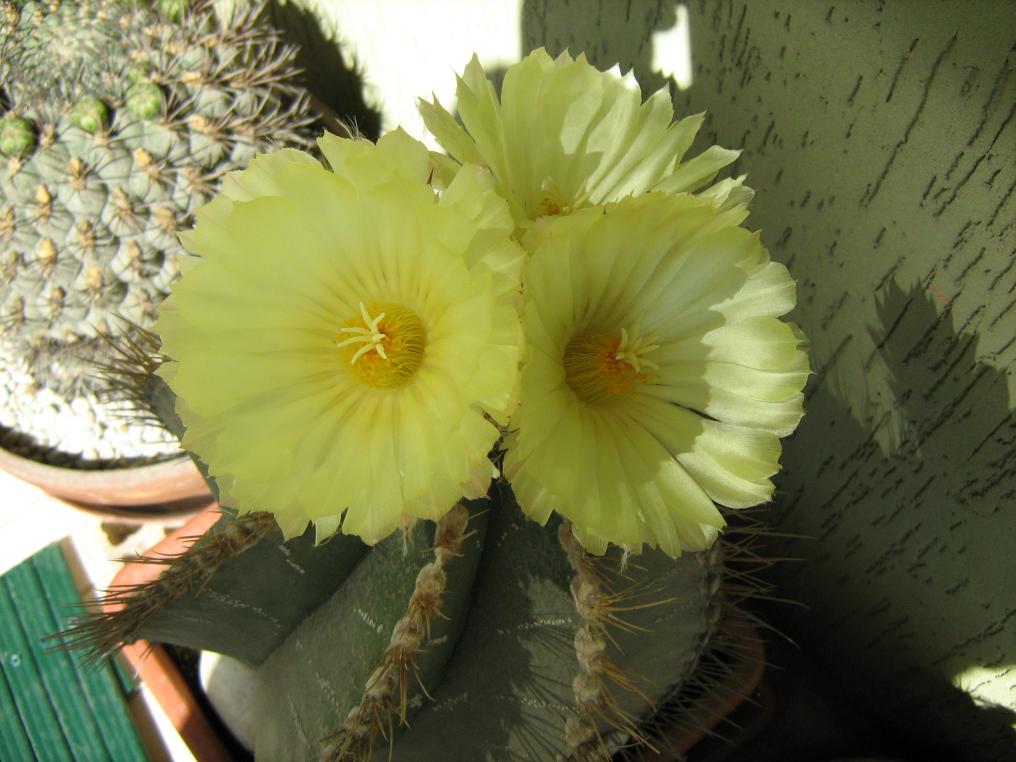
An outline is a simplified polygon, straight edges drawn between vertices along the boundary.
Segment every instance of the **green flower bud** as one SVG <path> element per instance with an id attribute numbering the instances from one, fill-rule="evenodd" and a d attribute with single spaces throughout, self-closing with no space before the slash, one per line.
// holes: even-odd
<path id="1" fill-rule="evenodd" d="M 11 156 L 17 156 L 31 151 L 36 146 L 36 136 L 31 122 L 21 117 L 8 115 L 0 121 L 0 153 Z"/>
<path id="2" fill-rule="evenodd" d="M 162 90 L 153 82 L 146 80 L 137 82 L 129 88 L 126 98 L 126 107 L 129 112 L 140 119 L 154 119 L 163 113 L 165 102 Z"/>
<path id="3" fill-rule="evenodd" d="M 154 4 L 157 10 L 171 21 L 179 21 L 190 9 L 190 0 L 156 0 Z"/>
<path id="4" fill-rule="evenodd" d="M 105 104 L 95 97 L 85 96 L 71 109 L 70 116 L 71 123 L 88 133 L 96 133 L 105 128 L 108 122 L 109 113 Z"/>
<path id="5" fill-rule="evenodd" d="M 126 72 L 128 81 L 134 83 L 146 81 L 150 73 L 152 66 L 150 61 L 146 60 L 137 60 Z"/>

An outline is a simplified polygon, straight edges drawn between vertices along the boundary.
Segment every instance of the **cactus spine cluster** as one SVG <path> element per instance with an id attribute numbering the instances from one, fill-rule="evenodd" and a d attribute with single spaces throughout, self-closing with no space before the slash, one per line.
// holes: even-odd
<path id="1" fill-rule="evenodd" d="M 0 341 L 15 352 L 29 355 L 44 383 L 72 393 L 80 388 L 90 361 L 103 357 L 102 336 L 118 336 L 131 324 L 148 327 L 187 255 L 175 237 L 177 230 L 188 225 L 193 211 L 208 201 L 226 172 L 244 167 L 253 156 L 280 144 L 303 144 L 311 118 L 306 100 L 294 87 L 293 51 L 279 44 L 274 33 L 256 21 L 258 8 L 250 8 L 223 25 L 205 4 L 166 16 L 152 9 L 114 0 L 15 5 L 0 1 L 0 329 Z"/>

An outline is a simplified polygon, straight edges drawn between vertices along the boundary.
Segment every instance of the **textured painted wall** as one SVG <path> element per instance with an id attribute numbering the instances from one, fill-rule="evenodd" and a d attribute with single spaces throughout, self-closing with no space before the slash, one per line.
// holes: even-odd
<path id="1" fill-rule="evenodd" d="M 814 369 L 804 424 L 785 448 L 785 469 L 775 513 L 782 528 L 810 536 L 783 549 L 805 561 L 787 568 L 785 592 L 811 608 L 786 614 L 785 628 L 820 658 L 902 735 L 911 734 L 961 759 L 1000 759 L 1016 750 L 1016 423 L 1013 413 L 1016 348 L 1016 161 L 1016 5 L 1003 2 L 730 2 L 689 2 L 693 82 L 674 98 L 680 112 L 710 111 L 703 141 L 746 149 L 736 168 L 758 191 L 750 223 L 800 281 L 797 318 L 812 340 Z M 585 51 L 601 66 L 621 60 L 654 87 L 664 81 L 652 68 L 654 42 L 676 19 L 673 2 L 529 2 L 522 19 L 524 44 Z"/>

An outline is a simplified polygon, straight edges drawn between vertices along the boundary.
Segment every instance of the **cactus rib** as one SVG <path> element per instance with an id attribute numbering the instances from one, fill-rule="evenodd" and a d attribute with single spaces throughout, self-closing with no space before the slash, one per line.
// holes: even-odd
<path id="1" fill-rule="evenodd" d="M 401 724 L 406 725 L 409 688 L 409 671 L 413 672 L 422 691 L 426 693 L 416 664 L 424 640 L 430 638 L 430 622 L 435 615 L 441 616 L 441 600 L 447 581 L 445 567 L 453 557 L 459 555 L 464 541 L 469 535 L 466 531 L 470 517 L 466 507 L 459 504 L 436 524 L 433 547 L 434 560 L 420 569 L 405 613 L 394 626 L 389 644 L 380 662 L 368 678 L 362 698 L 349 712 L 340 731 L 332 738 L 333 743 L 324 757 L 333 762 L 370 759 L 379 733 L 392 742 L 394 735 L 393 719 L 397 713 Z"/>
<path id="2" fill-rule="evenodd" d="M 572 757 L 580 762 L 611 759 L 611 752 L 598 727 L 602 723 L 632 738 L 635 743 L 649 746 L 649 742 L 639 729 L 639 720 L 621 707 L 611 691 L 609 682 L 640 696 L 654 712 L 655 704 L 637 685 L 635 676 L 629 674 L 607 655 L 608 640 L 612 640 L 609 630 L 614 626 L 629 631 L 640 629 L 623 619 L 623 611 L 665 604 L 670 600 L 629 603 L 641 593 L 634 587 L 615 592 L 609 582 L 609 562 L 606 558 L 589 555 L 576 539 L 569 522 L 563 522 L 558 529 L 558 537 L 574 573 L 571 582 L 572 597 L 584 623 L 575 631 L 574 644 L 579 670 L 572 683 L 576 713 L 565 720 L 565 735 Z M 622 556 L 616 575 L 623 577 L 628 556 Z"/>
<path id="3" fill-rule="evenodd" d="M 783 634 L 755 614 L 749 605 L 752 601 L 765 600 L 780 603 L 794 603 L 774 596 L 775 586 L 764 572 L 773 566 L 790 559 L 769 557 L 762 546 L 766 538 L 779 535 L 765 523 L 765 509 L 743 509 L 735 513 L 724 511 L 728 526 L 716 544 L 708 550 L 696 555 L 702 567 L 712 569 L 705 584 L 720 593 L 708 615 L 710 621 L 709 636 L 696 663 L 687 665 L 689 676 L 679 691 L 662 701 L 660 709 L 641 726 L 648 744 L 626 748 L 620 755 L 622 762 L 643 762 L 660 759 L 660 753 L 653 753 L 654 746 L 665 752 L 672 748 L 672 738 L 703 733 L 718 737 L 724 734 L 705 723 L 716 707 L 733 705 L 745 698 L 740 686 L 730 684 L 730 677 L 737 664 L 752 670 L 760 670 L 767 664 L 763 647 L 764 639 L 757 631 L 765 630 L 785 638 Z"/>
<path id="4" fill-rule="evenodd" d="M 211 530 L 198 537 L 188 538 L 192 544 L 178 555 L 139 557 L 132 562 L 166 566 L 165 571 L 154 581 L 111 588 L 101 598 L 83 604 L 90 611 L 67 630 L 53 637 L 63 639 L 67 647 L 84 649 L 86 661 L 97 662 L 110 657 L 117 649 L 138 639 L 140 631 L 150 618 L 170 602 L 186 594 L 199 592 L 228 560 L 253 546 L 277 528 L 273 514 L 260 512 L 218 521 Z"/>

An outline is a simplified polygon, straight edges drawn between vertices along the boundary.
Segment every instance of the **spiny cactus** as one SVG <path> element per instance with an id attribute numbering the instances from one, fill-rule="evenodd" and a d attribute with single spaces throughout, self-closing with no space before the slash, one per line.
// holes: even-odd
<path id="1" fill-rule="evenodd" d="M 33 367 L 47 385 L 71 392 L 78 390 L 91 361 L 103 355 L 101 336 L 122 333 L 128 324 L 151 325 L 155 305 L 166 295 L 186 256 L 175 233 L 190 222 L 191 213 L 211 197 L 225 172 L 244 167 L 254 155 L 280 144 L 304 144 L 311 119 L 306 100 L 294 87 L 293 51 L 279 44 L 273 31 L 256 22 L 259 7 L 248 8 L 223 27 L 205 3 L 171 19 L 151 9 L 113 0 L 89 0 L 45 6 L 31 2 L 19 7 L 4 0 L 0 5 L 0 261 L 0 323 L 3 343 L 33 358 Z"/>
<path id="2" fill-rule="evenodd" d="M 525 518 L 505 483 L 495 483 L 487 500 L 464 502 L 436 524 L 424 520 L 370 549 L 353 536 L 339 534 L 316 546 L 311 532 L 286 544 L 269 513 L 225 516 L 178 558 L 150 560 L 169 567 L 156 582 L 113 591 L 105 600 L 106 613 L 92 614 L 70 635 L 99 657 L 140 638 L 210 649 L 233 656 L 257 668 L 257 755 L 263 759 L 400 760 L 552 759 L 603 760 L 622 748 L 633 759 L 648 745 L 663 748 L 661 729 L 687 718 L 688 709 L 708 697 L 725 668 L 721 657 L 745 646 L 729 629 L 739 600 L 768 592 L 750 569 L 764 563 L 752 549 L 759 528 L 743 526 L 708 551 L 672 560 L 656 550 L 626 559 L 619 551 L 598 558 L 583 552 L 567 524 L 553 520 L 544 528 Z M 175 428 L 172 394 L 158 378 L 134 387 L 147 389 L 154 407 Z"/>

